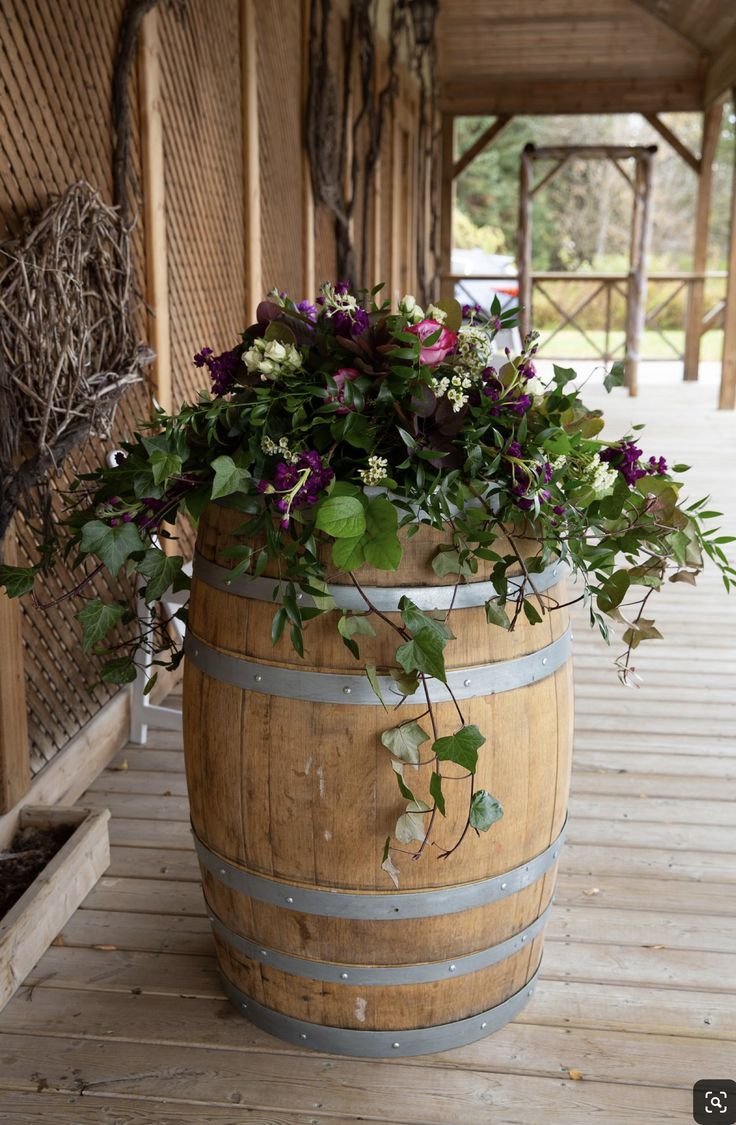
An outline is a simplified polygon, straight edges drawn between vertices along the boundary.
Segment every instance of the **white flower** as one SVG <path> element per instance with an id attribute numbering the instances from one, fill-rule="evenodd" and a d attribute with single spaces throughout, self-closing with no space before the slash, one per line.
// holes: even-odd
<path id="1" fill-rule="evenodd" d="M 485 368 L 489 365 L 492 354 L 492 345 L 488 334 L 483 328 L 471 325 L 461 327 L 458 333 L 455 360 L 456 365 L 464 368 L 467 373 L 473 380 L 477 381 Z"/>
<path id="2" fill-rule="evenodd" d="M 444 324 L 447 317 L 447 312 L 431 303 L 427 308 L 426 315 L 427 319 L 433 320 L 440 324 Z"/>
<path id="3" fill-rule="evenodd" d="M 450 385 L 450 380 L 446 376 L 439 379 L 437 378 L 432 378 L 430 386 L 437 398 L 442 398 L 446 393 Z"/>
<path id="4" fill-rule="evenodd" d="M 469 398 L 459 387 L 455 386 L 450 388 L 447 392 L 447 397 L 453 404 L 453 412 L 458 413 L 469 400 Z"/>
<path id="5" fill-rule="evenodd" d="M 267 340 L 263 338 L 257 338 L 252 343 L 250 347 L 244 354 L 243 359 L 249 373 L 259 373 L 262 380 L 275 379 L 284 374 L 292 373 L 302 367 L 302 358 L 298 348 L 291 344 L 285 344 L 278 340 Z"/>
<path id="6" fill-rule="evenodd" d="M 321 287 L 320 291 L 324 299 L 324 307 L 329 315 L 336 311 L 340 311 L 348 313 L 354 313 L 358 308 L 358 301 L 351 293 L 338 293 L 332 284 L 328 283 L 324 283 Z"/>
<path id="7" fill-rule="evenodd" d="M 287 353 L 284 344 L 277 340 L 270 340 L 265 349 L 265 356 L 276 363 L 282 362 L 286 357 Z"/>
<path id="8" fill-rule="evenodd" d="M 388 465 L 387 459 L 377 455 L 371 455 L 368 459 L 368 467 L 365 469 L 358 470 L 358 474 L 365 485 L 377 485 L 384 479 Z"/>
<path id="9" fill-rule="evenodd" d="M 414 295 L 406 294 L 399 303 L 398 311 L 413 323 L 418 323 L 423 320 L 425 315 L 423 310 L 418 304 Z"/>
<path id="10" fill-rule="evenodd" d="M 618 477 L 617 472 L 606 463 L 601 461 L 597 453 L 581 474 L 581 480 L 591 488 L 596 498 L 599 499 L 609 494 L 613 489 Z"/>

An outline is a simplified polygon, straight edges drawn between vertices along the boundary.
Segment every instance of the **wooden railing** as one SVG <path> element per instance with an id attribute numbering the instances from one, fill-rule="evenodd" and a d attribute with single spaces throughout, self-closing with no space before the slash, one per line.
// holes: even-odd
<path id="1" fill-rule="evenodd" d="M 625 358 L 626 342 L 626 316 L 629 276 L 621 273 L 604 273 L 538 272 L 533 275 L 531 321 L 541 330 L 540 355 L 553 360 L 581 358 L 591 358 L 606 363 Z M 727 273 L 723 271 L 653 273 L 648 276 L 645 328 L 640 359 L 654 362 L 685 361 L 687 310 L 695 286 L 705 286 L 705 301 L 700 334 L 723 326 Z M 464 283 L 480 281 L 493 283 L 500 292 L 518 285 L 518 277 L 493 275 L 447 275 L 444 280 L 457 288 L 458 296 L 472 300 Z M 564 348 L 564 354 L 555 354 L 556 349 L 550 347 L 564 329 L 573 329 L 587 347 L 581 351 Z M 656 354 L 652 348 L 653 333 L 662 343 L 665 354 Z M 550 311 L 554 317 L 554 328 L 544 328 L 550 321 Z"/>

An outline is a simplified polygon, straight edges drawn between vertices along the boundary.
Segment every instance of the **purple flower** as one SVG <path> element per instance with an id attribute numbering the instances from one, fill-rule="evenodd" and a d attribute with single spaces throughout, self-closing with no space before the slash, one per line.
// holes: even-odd
<path id="1" fill-rule="evenodd" d="M 466 304 L 462 306 L 462 316 L 465 320 L 473 315 L 483 315 L 484 311 L 481 305 L 477 303 L 472 304 Z"/>
<path id="2" fill-rule="evenodd" d="M 207 366 L 212 382 L 212 393 L 218 397 L 229 392 L 232 388 L 240 362 L 240 356 L 233 350 L 224 352 L 217 356 L 213 355 L 213 348 L 204 348 L 194 356 L 194 365 L 199 368 Z"/>
<path id="3" fill-rule="evenodd" d="M 648 460 L 648 467 L 647 472 L 651 475 L 663 475 L 667 473 L 667 464 L 666 460 L 662 455 L 658 458 L 651 456 Z"/>
<path id="4" fill-rule="evenodd" d="M 315 449 L 301 454 L 295 464 L 291 465 L 281 462 L 276 465 L 272 481 L 261 480 L 258 484 L 258 491 L 263 494 L 279 494 L 274 500 L 274 508 L 284 516 L 279 523 L 282 528 L 288 530 L 290 511 L 314 506 L 320 498 L 322 493 L 334 478 L 334 471 L 323 463 L 320 455 Z"/>
<path id="5" fill-rule="evenodd" d="M 639 462 L 642 455 L 642 450 L 636 446 L 633 441 L 623 441 L 619 445 L 608 447 L 599 453 L 600 460 L 607 463 L 620 472 L 630 487 L 635 486 L 637 481 L 647 475 L 648 470 L 640 467 Z"/>
<path id="6" fill-rule="evenodd" d="M 563 516 L 566 510 L 563 505 L 554 505 L 553 510 L 554 514 L 558 516 Z"/>
<path id="7" fill-rule="evenodd" d="M 318 316 L 318 311 L 316 307 L 307 300 L 303 300 L 296 305 L 297 309 L 305 315 L 310 321 L 315 322 Z"/>
<path id="8" fill-rule="evenodd" d="M 358 308 L 351 313 L 341 310 L 334 311 L 330 318 L 336 335 L 354 338 L 363 334 L 369 326 L 368 314 L 362 308 Z"/>
<path id="9" fill-rule="evenodd" d="M 522 457 L 522 449 L 520 443 L 517 441 L 511 441 L 507 448 L 507 455 L 511 457 L 520 458 Z"/>

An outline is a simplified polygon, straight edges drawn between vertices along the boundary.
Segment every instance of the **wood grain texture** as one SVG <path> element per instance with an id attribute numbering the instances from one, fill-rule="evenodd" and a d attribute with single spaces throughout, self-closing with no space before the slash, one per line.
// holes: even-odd
<path id="1" fill-rule="evenodd" d="M 390 891 L 390 882 L 380 867 L 381 852 L 403 805 L 379 734 L 391 723 L 382 707 L 295 702 L 222 684 L 189 664 L 185 673 L 185 755 L 193 827 L 209 848 L 244 869 L 299 885 L 352 891 Z M 547 848 L 561 830 L 565 818 L 570 771 L 572 713 L 571 672 L 569 665 L 535 684 L 463 702 L 464 720 L 491 734 L 476 772 L 476 787 L 489 789 L 501 802 L 506 814 L 487 834 L 469 835 L 460 849 L 443 861 L 429 847 L 419 862 L 401 862 L 401 890 L 422 890 L 489 878 L 522 865 Z M 554 886 L 554 874 L 501 901 L 457 915 L 386 922 L 319 917 L 256 902 L 225 887 L 217 877 L 203 869 L 206 901 L 228 928 L 267 947 L 319 960 L 393 965 L 462 955 L 499 943 L 529 925 L 548 905 Z M 316 985 L 276 971 L 231 951 L 219 939 L 215 944 L 224 973 L 245 992 L 270 1008 L 304 1019 L 343 1027 L 396 1028 L 431 1026 L 487 1010 L 520 989 L 539 964 L 541 941 L 487 970 L 461 978 L 404 988 Z M 301 662 L 286 639 L 270 645 L 273 605 L 216 590 L 194 579 L 188 622 L 191 634 L 217 649 L 275 667 L 302 667 L 354 676 L 358 668 L 337 634 L 334 612 L 315 619 L 305 629 L 305 662 Z M 512 632 L 489 629 L 483 607 L 453 610 L 452 625 L 457 638 L 448 648 L 447 670 L 513 658 L 536 650 L 558 637 L 566 627 L 566 611 L 552 614 L 537 628 L 524 621 Z M 424 527 L 406 543 L 406 554 L 398 573 L 368 572 L 361 582 L 406 587 L 438 583 L 430 562 L 443 536 Z M 224 565 L 241 515 L 214 504 L 202 518 L 197 547 L 203 556 Z M 439 848 L 449 849 L 462 832 L 467 810 L 466 771 L 446 763 L 447 817 L 440 819 L 433 839 Z M 360 658 L 382 669 L 395 663 L 396 634 L 384 620 L 376 620 L 376 635 L 363 644 Z M 459 720 L 451 703 L 435 706 L 439 734 L 452 733 Z M 416 796 L 430 803 L 429 767 L 414 769 L 409 781 Z M 404 705 L 405 717 L 422 716 L 421 705 Z M 561 584 L 550 595 L 565 600 Z"/>

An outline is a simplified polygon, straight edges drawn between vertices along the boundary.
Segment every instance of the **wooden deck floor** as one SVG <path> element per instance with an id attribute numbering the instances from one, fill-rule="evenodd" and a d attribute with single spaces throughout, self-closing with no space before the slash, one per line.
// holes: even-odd
<path id="1" fill-rule="evenodd" d="M 579 622 L 576 629 L 577 735 L 570 827 L 538 992 L 523 1016 L 488 1040 L 447 1054 L 409 1060 L 361 1061 L 297 1051 L 244 1023 L 225 1001 L 218 983 L 189 834 L 181 753 L 175 737 L 155 731 L 146 749 L 127 748 L 81 802 L 111 808 L 112 866 L 0 1018 L 0 1118 L 7 1124 L 94 1125 L 343 1125 L 360 1120 L 407 1125 L 575 1125 L 691 1121 L 691 1087 L 698 1078 L 735 1077 L 736 1040 L 736 745 L 735 741 L 736 599 L 727 599 L 712 572 L 692 597 L 689 587 L 671 586 L 657 608 L 666 636 L 637 662 L 646 682 L 640 691 L 626 691 L 616 680 L 609 651 Z M 635 405 L 617 396 L 610 414 L 616 422 L 649 421 L 646 449 L 694 464 L 692 495 L 709 490 L 736 527 L 736 417 L 711 410 L 716 388 L 669 383 L 646 387 Z"/>

